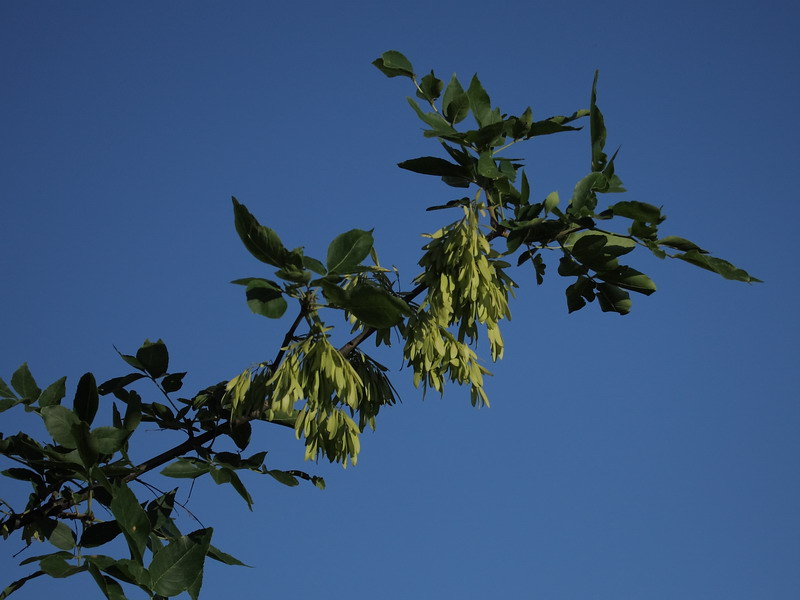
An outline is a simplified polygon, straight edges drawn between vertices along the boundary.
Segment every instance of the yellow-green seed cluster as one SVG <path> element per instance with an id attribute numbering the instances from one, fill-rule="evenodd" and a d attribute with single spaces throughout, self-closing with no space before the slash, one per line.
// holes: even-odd
<path id="1" fill-rule="evenodd" d="M 426 251 L 419 264 L 426 270 L 415 281 L 427 283 L 429 293 L 424 304 L 440 326 L 447 327 L 457 324 L 459 340 L 477 341 L 479 323 L 486 325 L 492 360 L 502 358 L 503 344 L 497 323 L 503 318 L 510 318 L 508 299 L 511 282 L 496 263 L 496 254 L 479 228 L 477 211 L 471 207 L 464 207 L 465 218 L 431 235 L 432 241 L 425 246 Z"/>
<path id="2" fill-rule="evenodd" d="M 422 311 L 410 318 L 407 325 L 404 354 L 414 372 L 414 383 L 417 387 L 422 383 L 425 388 L 430 387 L 442 393 L 445 379 L 462 384 L 469 384 L 472 406 L 490 405 L 483 388 L 483 375 L 490 373 L 478 361 L 476 353 L 465 343 L 458 340 L 444 327 L 437 322 L 428 311 Z"/>
<path id="3" fill-rule="evenodd" d="M 284 359 L 267 384 L 270 389 L 271 400 L 265 418 L 271 419 L 291 413 L 298 401 L 305 400 L 296 418 L 295 429 L 297 437 L 304 437 L 306 441 L 306 458 L 315 458 L 322 452 L 332 461 L 340 461 L 346 466 L 348 459 L 355 465 L 360 447 L 358 436 L 360 432 L 359 427 L 340 406 L 345 405 L 353 413 L 359 409 L 365 394 L 365 386 L 359 375 L 352 366 L 330 343 L 324 327 L 316 322 L 306 338 L 289 346 Z"/>

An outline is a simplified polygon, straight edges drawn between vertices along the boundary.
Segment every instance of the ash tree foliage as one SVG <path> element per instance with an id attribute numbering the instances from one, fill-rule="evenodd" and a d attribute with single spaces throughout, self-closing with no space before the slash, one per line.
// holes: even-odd
<path id="1" fill-rule="evenodd" d="M 61 579 L 86 572 L 107 599 L 123 599 L 137 586 L 150 598 L 166 598 L 186 592 L 197 599 L 207 557 L 231 565 L 244 564 L 213 545 L 211 527 L 183 533 L 177 525 L 179 487 L 163 493 L 144 477 L 155 470 L 180 485 L 208 475 L 216 484 L 228 484 L 251 507 L 245 472 L 271 476 L 281 485 L 296 486 L 302 480 L 324 489 L 323 479 L 300 470 L 280 470 L 266 464 L 267 450 L 250 448 L 252 427 L 263 424 L 292 428 L 305 447 L 305 459 L 357 464 L 361 432 L 374 427 L 380 410 L 398 401 L 387 369 L 362 349 L 369 337 L 378 346 L 397 342 L 417 387 L 442 393 L 449 382 L 468 387 L 473 406 L 490 404 L 483 385 L 489 372 L 476 351 L 480 339 L 493 362 L 504 356 L 501 322 L 511 317 L 509 302 L 515 288 L 514 267 L 526 267 L 517 277 L 543 282 L 548 267 L 566 280 L 566 306 L 570 313 L 594 303 L 603 311 L 625 315 L 631 310 L 631 294 L 651 295 L 657 287 L 650 277 L 626 263 L 635 250 L 705 268 L 728 279 L 754 283 L 757 279 L 685 238 L 660 233 L 665 217 L 659 207 L 636 200 L 616 200 L 625 189 L 615 169 L 616 152 L 607 155 L 605 122 L 596 102 L 596 74 L 587 110 L 536 120 L 530 107 L 513 116 L 494 107 L 476 74 L 466 87 L 454 74 L 446 83 L 431 72 L 420 78 L 403 54 L 389 50 L 372 63 L 387 76 L 409 79 L 415 94 L 407 102 L 425 126 L 423 135 L 436 143 L 437 154 L 400 162 L 401 169 L 439 178 L 460 196 L 429 208 L 449 215 L 448 223 L 426 237 L 419 262 L 420 272 L 405 286 L 396 270 L 380 264 L 372 231 L 354 229 L 333 237 L 323 261 L 285 247 L 277 233 L 262 223 L 240 202 L 233 198 L 234 226 L 246 249 L 263 264 L 261 276 L 236 280 L 252 312 L 275 320 L 288 315 L 284 339 L 275 341 L 275 359 L 251 365 L 228 380 L 191 394 L 181 394 L 184 373 L 173 371 L 165 343 L 147 341 L 133 354 L 119 353 L 127 371 L 98 385 L 93 373 L 82 375 L 69 404 L 65 377 L 41 389 L 25 363 L 11 375 L 10 385 L 0 379 L 0 410 L 21 409 L 42 419 L 50 439 L 38 440 L 24 432 L 1 436 L 0 452 L 12 465 L 1 474 L 31 488 L 26 502 L 16 506 L 2 499 L 0 529 L 5 539 L 18 535 L 25 548 L 44 541 L 43 549 L 20 561 L 24 575 L 0 593 L 2 599 L 31 580 L 44 575 Z M 543 136 L 577 131 L 588 120 L 591 166 L 567 199 L 555 191 L 544 195 L 532 191 L 521 159 L 508 156 L 513 146 Z M 130 458 L 133 448 L 142 453 L 140 432 L 143 426 L 176 433 L 183 441 L 139 464 Z M 350 339 L 334 336 L 334 326 L 344 319 Z M 147 380 L 149 401 L 134 386 Z M 108 419 L 97 424 L 101 400 Z"/>

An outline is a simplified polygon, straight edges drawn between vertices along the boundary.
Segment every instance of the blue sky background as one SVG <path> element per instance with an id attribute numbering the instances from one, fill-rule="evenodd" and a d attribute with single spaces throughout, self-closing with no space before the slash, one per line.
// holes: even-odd
<path id="1" fill-rule="evenodd" d="M 189 507 L 215 534 L 215 544 L 257 568 L 208 567 L 203 597 L 381 598 L 702 599 L 800 598 L 800 505 L 797 370 L 797 189 L 798 7 L 790 2 L 413 2 L 400 3 L 10 2 L 0 3 L 0 275 L 2 279 L 0 374 L 6 381 L 23 360 L 44 385 L 67 374 L 70 393 L 81 374 L 91 369 L 100 381 L 128 372 L 111 345 L 132 353 L 146 337 L 167 341 L 174 370 L 188 370 L 187 393 L 229 378 L 250 363 L 272 357 L 290 319 L 276 323 L 251 314 L 233 278 L 271 275 L 243 249 L 233 230 L 230 197 L 234 194 L 291 246 L 321 257 L 332 237 L 351 228 L 374 228 L 380 259 L 413 277 L 422 237 L 457 216 L 423 209 L 453 199 L 453 188 L 395 167 L 401 160 L 438 152 L 403 99 L 412 92 L 404 79 L 387 79 L 369 63 L 385 49 L 402 50 L 421 74 L 432 68 L 445 80 L 455 70 L 464 82 L 477 70 L 495 105 L 516 114 L 530 104 L 538 119 L 587 107 L 593 72 L 600 68 L 599 98 L 628 198 L 665 206 L 664 233 L 688 237 L 767 282 L 757 286 L 731 282 L 688 265 L 635 256 L 633 264 L 657 280 L 658 294 L 637 298 L 628 317 L 600 313 L 595 305 L 569 316 L 554 264 L 540 288 L 528 266 L 515 273 L 521 287 L 505 331 L 507 359 L 492 367 L 491 409 L 473 410 L 464 389 L 422 399 L 404 370 L 394 380 L 405 402 L 381 415 L 376 434 L 366 434 L 356 469 L 302 463 L 303 448 L 288 431 L 260 427 L 253 447 L 271 450 L 266 462 L 273 468 L 302 468 L 327 477 L 328 490 L 282 487 L 269 478 L 244 475 L 256 501 L 253 514 L 230 488 L 198 483 Z M 589 168 L 588 132 L 546 137 L 521 147 L 536 197 L 556 189 L 566 196 Z M 87 577 L 29 583 L 15 598 L 100 594 Z M 0 571 L 8 582 L 28 572 L 15 567 L 21 542 L 4 543 Z M 0 416 L 5 433 L 35 426 L 32 416 L 11 410 Z M 161 446 L 157 432 L 141 432 L 147 450 Z M 7 479 L 1 482 L 3 498 L 24 493 Z M 383 361 L 400 367 L 399 347 Z"/>

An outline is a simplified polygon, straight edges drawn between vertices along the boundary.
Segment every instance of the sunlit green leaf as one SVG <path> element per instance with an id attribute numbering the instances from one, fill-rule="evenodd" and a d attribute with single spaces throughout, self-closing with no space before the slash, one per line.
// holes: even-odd
<path id="1" fill-rule="evenodd" d="M 284 471 L 278 470 L 267 470 L 266 473 L 270 475 L 279 482 L 285 485 L 292 487 L 299 485 L 298 479 L 292 475 Z"/>
<path id="2" fill-rule="evenodd" d="M 449 123 L 454 124 L 458 123 L 464 119 L 469 114 L 469 98 L 454 73 L 449 82 L 442 98 L 442 112 Z"/>
<path id="3" fill-rule="evenodd" d="M 684 238 L 676 236 L 668 236 L 657 240 L 656 244 L 687 252 L 694 250 L 702 254 L 708 254 L 708 252 L 696 244 Z"/>
<path id="4" fill-rule="evenodd" d="M 245 206 L 232 197 L 234 208 L 235 226 L 238 233 L 247 250 L 258 260 L 279 268 L 286 266 L 289 260 L 289 252 L 283 245 L 276 232 L 268 227 L 261 225 Z"/>
<path id="5" fill-rule="evenodd" d="M 330 273 L 348 273 L 353 268 L 359 265 L 369 254 L 374 242 L 372 232 L 358 229 L 353 229 L 336 237 L 329 245 L 327 253 L 327 268 Z"/>
<path id="6" fill-rule="evenodd" d="M 389 77 L 405 76 L 411 78 L 414 76 L 413 66 L 407 58 L 401 53 L 397 51 L 391 50 L 384 53 L 377 59 L 371 63 Z"/>
<path id="7" fill-rule="evenodd" d="M 72 432 L 72 427 L 80 422 L 75 413 L 63 406 L 59 405 L 42 408 L 41 412 L 46 428 L 56 444 L 72 449 L 77 448 Z"/>
<path id="8" fill-rule="evenodd" d="M 209 472 L 210 468 L 209 464 L 203 461 L 197 459 L 181 458 L 165 467 L 161 472 L 162 475 L 175 478 L 188 478 L 193 479 Z"/>
<path id="9" fill-rule="evenodd" d="M 99 427 L 91 431 L 92 442 L 100 453 L 106 455 L 112 455 L 120 450 L 130 433 L 126 430 L 113 427 Z"/>
<path id="10" fill-rule="evenodd" d="M 39 406 L 43 408 L 49 406 L 59 404 L 66 394 L 66 377 L 62 377 L 50 385 L 43 391 L 41 393 L 38 399 Z"/>
<path id="11" fill-rule="evenodd" d="M 696 250 L 689 251 L 675 256 L 675 257 L 700 267 L 716 273 L 727 279 L 750 283 L 757 282 L 762 282 L 762 280 L 755 278 L 745 271 L 722 259 L 703 254 Z"/>
<path id="12" fill-rule="evenodd" d="M 177 595 L 189 589 L 201 574 L 203 570 L 205 556 L 208 551 L 213 530 L 209 528 L 199 530 L 170 542 L 155 555 L 149 567 L 152 588 L 158 594 L 168 597 Z"/>
<path id="13" fill-rule="evenodd" d="M 274 283 L 266 280 L 255 279 L 248 284 L 246 291 L 247 303 L 252 312 L 271 318 L 280 318 L 286 310 L 288 305 L 283 295 L 281 288 Z"/>

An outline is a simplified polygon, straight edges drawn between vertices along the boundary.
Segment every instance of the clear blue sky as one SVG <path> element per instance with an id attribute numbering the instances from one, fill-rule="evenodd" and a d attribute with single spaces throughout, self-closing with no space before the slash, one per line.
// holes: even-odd
<path id="1" fill-rule="evenodd" d="M 595 305 L 569 316 L 554 265 L 539 289 L 527 267 L 515 275 L 521 286 L 506 333 L 507 359 L 492 368 L 491 409 L 473 410 L 464 389 L 422 399 L 404 370 L 395 379 L 405 403 L 381 415 L 376 434 L 365 434 L 359 465 L 351 469 L 302 463 L 302 445 L 288 432 L 262 427 L 257 437 L 273 468 L 302 468 L 326 476 L 329 489 L 285 488 L 266 478 L 246 477 L 256 502 L 253 514 L 232 490 L 201 483 L 189 506 L 204 524 L 216 527 L 215 544 L 257 568 L 207 568 L 204 598 L 482 598 L 704 600 L 799 599 L 800 529 L 797 261 L 798 24 L 800 9 L 791 2 L 409 2 L 3 2 L 0 6 L 0 272 L 2 279 L 0 374 L 5 380 L 23 360 L 44 384 L 66 374 L 72 387 L 86 370 L 103 380 L 127 372 L 111 346 L 133 352 L 145 337 L 165 339 L 177 370 L 188 370 L 187 392 L 229 378 L 251 362 L 272 357 L 286 325 L 251 315 L 233 278 L 270 274 L 242 248 L 232 226 L 230 195 L 235 195 L 290 245 L 321 256 L 331 237 L 353 227 L 374 228 L 380 257 L 413 277 L 422 237 L 452 216 L 423 209 L 454 197 L 438 180 L 396 169 L 397 161 L 437 152 L 406 103 L 407 80 L 387 79 L 369 63 L 385 49 L 402 50 L 421 72 L 479 74 L 494 103 L 512 114 L 530 104 L 539 118 L 587 107 L 593 71 L 601 69 L 599 99 L 609 130 L 609 148 L 623 145 L 616 165 L 631 198 L 665 206 L 664 232 L 690 238 L 767 282 L 749 287 L 685 265 L 638 257 L 633 264 L 653 276 L 660 288 L 625 317 L 600 313 Z M 567 194 L 588 169 L 588 133 L 543 138 L 525 151 L 535 195 Z M 64 581 L 35 580 L 14 597 L 99 595 L 88 576 Z M 0 572 L 9 581 L 28 572 L 16 569 L 18 540 L 2 544 Z M 31 426 L 30 414 L 3 413 L 2 432 Z M 157 432 L 139 434 L 148 444 L 159 445 Z M 2 480 L 2 496 L 11 494 L 14 481 Z M 399 352 L 384 359 L 399 368 Z"/>

